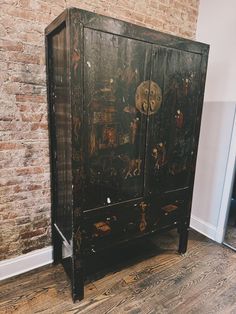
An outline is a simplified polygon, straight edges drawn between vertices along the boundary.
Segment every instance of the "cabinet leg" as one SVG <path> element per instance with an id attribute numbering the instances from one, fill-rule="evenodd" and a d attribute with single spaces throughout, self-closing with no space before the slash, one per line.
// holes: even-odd
<path id="1" fill-rule="evenodd" d="M 84 272 L 83 267 L 79 266 L 80 267 L 76 267 L 76 263 L 78 263 L 75 261 L 73 272 L 72 290 L 72 294 L 73 302 L 77 301 L 78 300 L 82 300 L 84 297 Z"/>
<path id="2" fill-rule="evenodd" d="M 61 237 L 55 227 L 54 225 L 52 228 L 52 233 L 53 251 L 53 260 L 54 264 L 57 264 L 61 262 L 62 258 L 62 241 Z"/>
<path id="3" fill-rule="evenodd" d="M 186 253 L 187 249 L 188 239 L 188 234 L 189 232 L 188 227 L 185 226 L 185 227 L 180 230 L 179 233 L 179 247 L 178 251 L 181 255 L 182 254 Z"/>

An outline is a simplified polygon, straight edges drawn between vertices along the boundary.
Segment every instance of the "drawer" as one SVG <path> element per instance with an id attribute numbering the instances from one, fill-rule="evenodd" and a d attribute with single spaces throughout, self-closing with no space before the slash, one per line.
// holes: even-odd
<path id="1" fill-rule="evenodd" d="M 139 234 L 146 233 L 149 229 L 150 224 L 149 205 L 142 201 L 140 202 L 134 202 L 122 204 L 103 208 L 99 210 L 84 212 L 83 217 L 83 233 L 88 242 L 99 245 L 99 242 L 104 242 L 105 240 L 107 245 L 111 242 L 118 242 Z"/>
<path id="2" fill-rule="evenodd" d="M 150 233 L 168 226 L 178 224 L 183 214 L 184 199 L 175 194 L 165 195 L 159 198 L 155 197 L 155 202 L 133 201 L 114 205 L 102 208 L 84 212 L 83 215 L 83 225 L 82 229 L 85 246 L 88 250 L 94 249 L 96 251 L 102 248 L 145 234 Z"/>
<path id="3" fill-rule="evenodd" d="M 176 193 L 168 193 L 158 197 L 159 196 L 152 197 L 151 201 L 150 202 L 150 214 L 153 228 L 156 229 L 162 228 L 173 224 L 177 224 L 184 215 L 187 215 L 185 208 L 185 205 L 186 193 L 180 192 L 182 193 L 178 193 L 174 192 Z"/>

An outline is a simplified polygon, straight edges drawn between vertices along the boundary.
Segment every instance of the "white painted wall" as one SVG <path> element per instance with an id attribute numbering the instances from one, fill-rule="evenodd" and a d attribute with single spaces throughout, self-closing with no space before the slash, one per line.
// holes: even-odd
<path id="1" fill-rule="evenodd" d="M 210 44 L 210 49 L 206 87 L 198 156 L 194 190 L 191 222 L 191 226 L 216 241 L 221 242 L 223 233 L 222 227 L 227 209 L 227 203 L 222 209 L 222 196 L 225 188 L 229 188 L 224 184 L 230 185 L 233 174 L 233 166 L 231 171 L 227 170 L 227 178 L 226 171 L 230 152 L 236 155 L 236 151 L 235 144 L 231 145 L 233 126 L 235 117 L 236 91 L 236 38 L 235 34 L 236 26 L 236 0 L 230 0 L 225 1 L 219 0 L 200 0 L 200 4 L 197 31 L 197 40 Z"/>
<path id="2" fill-rule="evenodd" d="M 235 83 L 236 75 L 236 37 L 235 33 L 236 27 L 236 0 L 228 0 L 224 1 L 220 0 L 200 0 L 199 14 L 197 28 L 196 40 L 198 40 L 210 44 L 210 53 L 206 86 L 205 101 L 236 101 L 236 81 Z"/>

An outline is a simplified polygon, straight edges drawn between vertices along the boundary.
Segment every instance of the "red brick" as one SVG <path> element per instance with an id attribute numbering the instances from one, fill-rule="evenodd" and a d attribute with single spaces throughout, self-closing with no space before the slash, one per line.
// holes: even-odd
<path id="1" fill-rule="evenodd" d="M 45 171 L 46 170 L 42 167 L 29 167 L 25 168 L 20 168 L 16 169 L 16 175 L 22 175 L 37 174 L 44 173 Z"/>
<path id="2" fill-rule="evenodd" d="M 23 44 L 20 42 L 10 41 L 12 40 L 1 39 L 0 42 L 0 52 L 1 50 L 12 51 L 19 51 L 17 52 L 23 51 Z"/>
<path id="3" fill-rule="evenodd" d="M 4 213 L 2 216 L 2 219 L 5 220 L 15 219 L 18 215 L 16 214 L 18 213 L 10 212 L 6 212 L 8 213 Z"/>
<path id="4" fill-rule="evenodd" d="M 33 95 L 35 94 L 30 95 L 20 94 L 16 94 L 16 101 L 21 102 L 29 102 L 27 101 L 34 102 L 46 102 L 46 95 Z"/>
<path id="5" fill-rule="evenodd" d="M 40 57 L 36 55 L 31 55 L 17 52 L 11 52 L 9 55 L 10 60 L 14 62 L 22 63 L 27 64 L 40 64 Z"/>
<path id="6" fill-rule="evenodd" d="M 21 114 L 22 121 L 25 122 L 40 122 L 42 119 L 43 118 L 43 114 Z"/>
<path id="7" fill-rule="evenodd" d="M 41 129 L 46 130 L 48 130 L 48 124 L 42 123 L 35 123 L 31 125 L 31 130 L 33 131 Z"/>
<path id="8" fill-rule="evenodd" d="M 169 6 L 165 5 L 161 3 L 160 3 L 158 7 L 160 11 L 162 11 L 166 13 L 169 9 Z"/>
<path id="9" fill-rule="evenodd" d="M 30 239 L 36 236 L 38 236 L 44 234 L 46 230 L 43 228 L 39 228 L 41 229 L 37 229 L 32 231 L 28 231 L 20 234 L 21 239 Z"/>
<path id="10" fill-rule="evenodd" d="M 18 149 L 22 149 L 25 147 L 22 144 L 18 143 L 4 142 L 0 142 L 0 150 L 7 150 Z"/>

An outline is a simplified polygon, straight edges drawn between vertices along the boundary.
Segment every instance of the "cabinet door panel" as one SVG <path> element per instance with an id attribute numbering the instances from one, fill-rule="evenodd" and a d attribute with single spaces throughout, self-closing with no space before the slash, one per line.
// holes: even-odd
<path id="1" fill-rule="evenodd" d="M 151 80 L 159 85 L 161 91 L 162 99 L 160 109 L 153 115 L 149 115 L 149 125 L 148 130 L 149 136 L 147 165 L 148 171 L 148 180 L 149 184 L 148 189 L 157 192 L 179 189 L 186 187 L 190 184 L 190 176 L 192 173 L 192 157 L 195 144 L 194 136 L 199 95 L 199 73 L 201 66 L 201 55 L 188 52 L 171 49 L 161 48 L 156 48 L 153 58 Z"/>
<path id="2" fill-rule="evenodd" d="M 150 67 L 151 45 L 134 40 L 85 28 L 84 63 L 84 87 L 86 120 L 84 125 L 88 125 L 87 133 L 84 139 L 85 143 L 86 176 L 85 199 L 85 210 L 135 198 L 142 197 L 144 190 L 144 163 L 147 119 L 146 115 L 141 112 L 141 108 L 135 106 L 135 96 L 137 87 L 150 76 Z M 144 97 L 148 98 L 148 89 Z"/>

